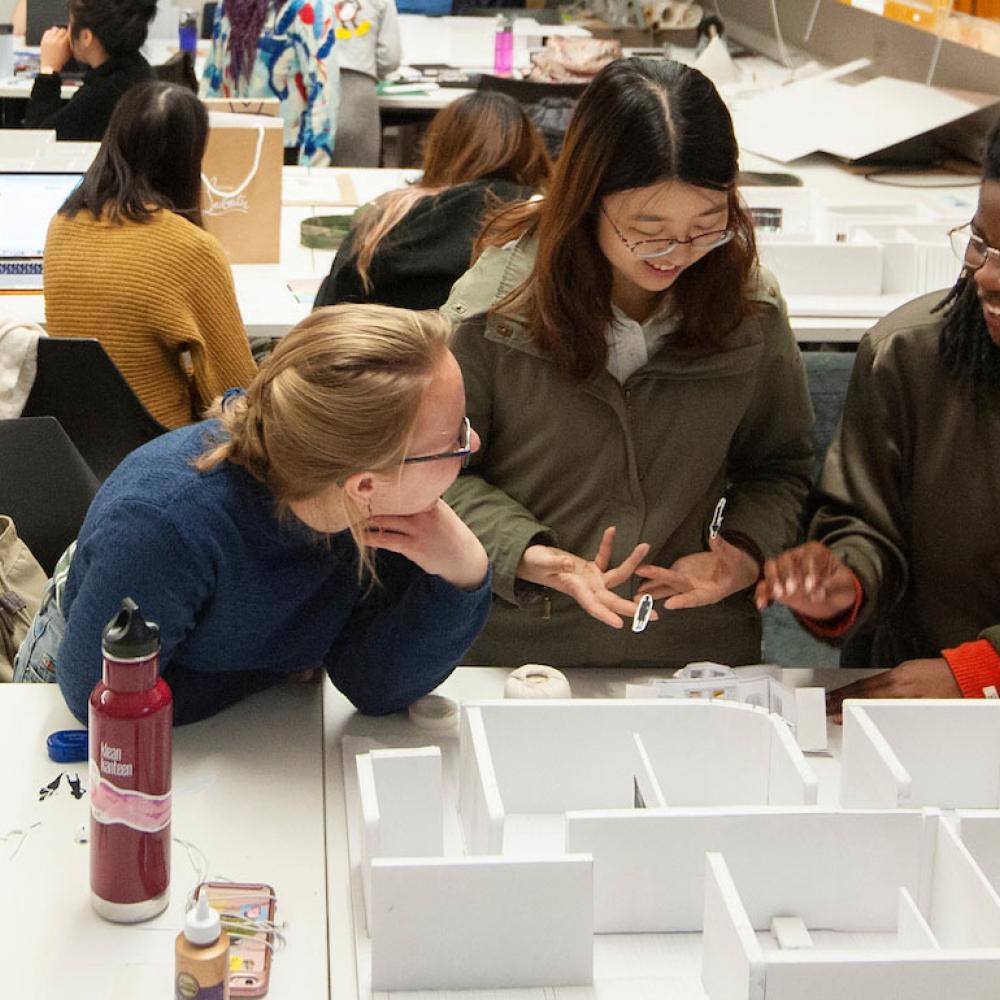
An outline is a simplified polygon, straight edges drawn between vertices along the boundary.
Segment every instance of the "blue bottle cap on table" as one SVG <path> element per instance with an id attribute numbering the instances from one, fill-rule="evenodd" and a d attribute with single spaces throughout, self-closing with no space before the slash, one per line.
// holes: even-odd
<path id="1" fill-rule="evenodd" d="M 88 730 L 61 730 L 49 735 L 46 742 L 48 754 L 51 760 L 61 763 L 80 762 L 87 760 L 89 752 L 88 745 Z"/>

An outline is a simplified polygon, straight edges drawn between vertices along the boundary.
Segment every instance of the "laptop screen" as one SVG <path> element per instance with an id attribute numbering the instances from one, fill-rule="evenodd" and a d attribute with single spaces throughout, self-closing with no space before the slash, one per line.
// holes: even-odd
<path id="1" fill-rule="evenodd" d="M 0 217 L 5 221 L 0 230 L 0 257 L 17 258 L 42 257 L 49 223 L 70 193 L 77 187 L 82 178 L 83 173 L 41 173 L 19 172 L 15 173 L 0 173 Z"/>

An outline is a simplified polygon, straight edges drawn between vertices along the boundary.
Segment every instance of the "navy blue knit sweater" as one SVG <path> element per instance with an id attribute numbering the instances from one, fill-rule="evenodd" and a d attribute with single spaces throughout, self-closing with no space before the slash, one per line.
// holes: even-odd
<path id="1" fill-rule="evenodd" d="M 478 589 L 467 593 L 394 553 L 376 553 L 380 585 L 358 580 L 356 548 L 348 532 L 320 537 L 291 515 L 279 521 L 270 491 L 239 468 L 225 462 L 205 475 L 190 465 L 216 425 L 203 422 L 168 433 L 129 455 L 100 488 L 83 524 L 65 591 L 66 634 L 56 658 L 57 678 L 70 710 L 86 721 L 88 696 L 101 675 L 101 631 L 128 595 L 137 601 L 145 617 L 158 623 L 161 631 L 161 668 L 170 681 L 170 664 L 184 665 L 183 679 L 210 673 L 252 671 L 282 675 L 322 664 L 337 687 L 363 712 L 379 715 L 403 708 L 438 685 L 450 674 L 483 626 L 490 607 L 490 573 Z M 218 707 L 187 705 L 178 723 L 211 714 Z"/>

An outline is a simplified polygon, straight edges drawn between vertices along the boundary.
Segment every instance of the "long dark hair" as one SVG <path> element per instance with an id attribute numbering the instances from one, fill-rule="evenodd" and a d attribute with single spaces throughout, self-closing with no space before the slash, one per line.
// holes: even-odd
<path id="1" fill-rule="evenodd" d="M 186 88 L 159 82 L 149 82 L 130 88 L 118 102 L 96 157 L 80 185 L 61 207 L 60 214 L 71 217 L 83 210 L 116 223 L 124 221 L 147 221 L 158 209 L 168 209 L 201 226 L 201 163 L 208 132 L 207 112 L 199 99 Z"/>
<path id="2" fill-rule="evenodd" d="M 606 331 L 611 321 L 612 270 L 597 241 L 598 212 L 605 196 L 674 179 L 728 193 L 729 225 L 736 230 L 735 238 L 685 270 L 670 291 L 681 321 L 677 343 L 709 349 L 722 342 L 751 309 L 747 280 L 756 257 L 752 219 L 736 193 L 738 150 L 730 115 L 712 83 L 701 72 L 675 62 L 632 58 L 612 62 L 595 77 L 578 102 L 545 199 L 502 209 L 487 225 L 476 249 L 501 245 L 529 230 L 537 236 L 538 250 L 532 274 L 525 285 L 495 307 L 496 312 L 515 307 L 560 372 L 575 381 L 587 380 L 605 369 L 608 353 Z"/>
<path id="3" fill-rule="evenodd" d="M 71 36 L 75 40 L 83 29 L 90 29 L 110 56 L 138 52 L 146 41 L 148 26 L 156 11 L 156 0 L 68 0 L 68 14 Z"/>
<path id="4" fill-rule="evenodd" d="M 439 111 L 429 127 L 423 149 L 423 174 L 417 184 L 388 193 L 377 200 L 376 210 L 361 213 L 355 234 L 358 272 L 367 290 L 371 288 L 370 269 L 376 250 L 383 239 L 420 200 L 457 185 L 482 179 L 503 180 L 531 189 L 544 188 L 551 172 L 551 162 L 539 132 L 519 103 L 510 96 L 493 91 L 478 91 L 458 99 Z"/>
<path id="5" fill-rule="evenodd" d="M 957 281 L 945 298 L 935 306 L 933 312 L 944 310 L 944 318 L 939 345 L 940 354 L 946 370 L 957 379 L 979 386 L 1000 388 L 1000 351 L 987 330 L 973 275 L 964 267 Z M 986 138 L 983 154 L 983 181 L 1000 181 L 1000 119 L 994 125 Z"/>

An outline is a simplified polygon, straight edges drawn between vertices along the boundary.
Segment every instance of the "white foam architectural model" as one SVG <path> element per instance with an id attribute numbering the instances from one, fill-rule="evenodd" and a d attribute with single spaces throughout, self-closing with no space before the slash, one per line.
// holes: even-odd
<path id="1" fill-rule="evenodd" d="M 968 207 L 942 204 L 932 209 L 922 202 L 853 204 L 830 202 L 806 187 L 740 187 L 753 216 L 762 264 L 778 276 L 783 294 L 802 308 L 819 307 L 824 298 L 842 296 L 911 296 L 952 284 L 961 266 L 949 247 L 947 231 L 964 223 Z"/>
<path id="2" fill-rule="evenodd" d="M 758 706 L 783 717 L 793 730 L 800 748 L 805 751 L 826 751 L 827 744 L 825 689 L 817 687 L 788 687 L 779 680 L 777 667 L 754 668 L 753 674 L 745 671 L 738 675 L 732 667 L 709 661 L 691 663 L 674 673 L 672 677 L 650 679 L 644 683 L 626 684 L 626 698 L 674 698 L 731 700 Z"/>
<path id="3" fill-rule="evenodd" d="M 704 844 L 699 839 L 714 830 L 712 844 L 729 844 L 741 836 L 732 809 L 814 806 L 818 783 L 784 722 L 760 708 L 733 703 L 619 700 L 557 700 L 467 703 L 462 716 L 458 804 L 463 843 L 462 855 L 443 857 L 441 760 L 438 748 L 374 751 L 356 758 L 364 830 L 362 868 L 371 951 L 373 989 L 474 988 L 587 984 L 591 981 L 594 931 L 700 929 Z M 538 928 L 559 926 L 559 949 L 551 948 Z"/>
<path id="4" fill-rule="evenodd" d="M 722 699 L 470 701 L 462 712 L 455 795 L 444 793 L 441 749 L 374 750 L 356 759 L 363 833 L 361 868 L 368 922 L 372 990 L 585 986 L 593 980 L 595 934 L 703 932 L 702 982 L 710 1000 L 863 1000 L 997 997 L 1000 980 L 1000 789 L 1000 705 L 966 703 L 845 702 L 843 803 L 863 808 L 818 808 L 817 781 L 786 721 L 758 706 Z M 937 809 L 900 808 L 913 803 L 966 809 L 945 823 Z M 956 792 L 959 758 L 976 776 Z"/>
<path id="5" fill-rule="evenodd" d="M 1000 899 L 953 829 L 934 810 L 920 811 L 841 812 L 809 817 L 815 823 L 809 842 L 759 841 L 754 856 L 710 852 L 706 855 L 702 979 L 711 1000 L 833 1000 L 849 996 L 857 1000 L 881 1000 L 888 997 L 929 1000 L 950 996 L 979 1000 L 996 997 L 1000 973 Z"/>
<path id="6" fill-rule="evenodd" d="M 900 700 L 848 700 L 843 703 L 843 746 L 841 758 L 840 801 L 845 808 L 890 808 L 927 805 L 948 809 L 1000 809 L 1000 705 L 991 700 Z"/>
<path id="7" fill-rule="evenodd" d="M 966 847 L 995 890 L 1000 894 L 1000 810 L 956 810 L 957 828 Z"/>

